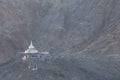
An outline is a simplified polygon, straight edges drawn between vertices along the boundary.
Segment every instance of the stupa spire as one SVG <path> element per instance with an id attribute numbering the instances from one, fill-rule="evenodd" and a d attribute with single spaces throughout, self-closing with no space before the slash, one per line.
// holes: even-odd
<path id="1" fill-rule="evenodd" d="M 32 48 L 36 48 L 33 46 L 33 42 L 31 41 L 29 48 L 29 49 Z"/>

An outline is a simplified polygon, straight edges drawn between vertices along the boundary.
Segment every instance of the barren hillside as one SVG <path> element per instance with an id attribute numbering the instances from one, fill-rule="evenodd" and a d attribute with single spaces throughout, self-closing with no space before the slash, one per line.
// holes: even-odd
<path id="1" fill-rule="evenodd" d="M 120 80 L 120 50 L 120 11 L 120 0 L 0 0 L 0 80 Z M 27 65 L 21 62 L 18 56 L 19 54 L 16 52 L 24 51 L 28 46 L 31 40 L 33 40 L 34 44 L 39 51 L 49 51 L 53 58 L 48 62 L 39 62 L 39 66 L 40 66 L 38 71 L 31 71 L 27 69 Z"/>

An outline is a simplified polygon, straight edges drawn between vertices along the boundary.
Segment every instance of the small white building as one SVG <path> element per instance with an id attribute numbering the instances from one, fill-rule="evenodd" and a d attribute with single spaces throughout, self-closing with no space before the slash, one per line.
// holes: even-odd
<path id="1" fill-rule="evenodd" d="M 31 43 L 27 50 L 24 50 L 26 51 L 22 53 L 24 54 L 22 60 L 28 63 L 28 68 L 32 70 L 37 70 L 38 68 L 38 64 L 40 56 L 39 51 L 36 49 L 35 48 L 33 45 L 32 40 Z"/>
<path id="2" fill-rule="evenodd" d="M 32 70 L 38 70 L 38 65 L 40 58 L 41 60 L 48 59 L 49 56 L 50 58 L 50 56 L 49 52 L 45 51 L 46 52 L 39 52 L 34 46 L 32 42 L 32 40 L 30 44 L 30 45 L 27 50 L 24 51 L 26 52 L 21 52 L 23 55 L 22 60 L 27 63 L 28 63 L 28 68 Z"/>

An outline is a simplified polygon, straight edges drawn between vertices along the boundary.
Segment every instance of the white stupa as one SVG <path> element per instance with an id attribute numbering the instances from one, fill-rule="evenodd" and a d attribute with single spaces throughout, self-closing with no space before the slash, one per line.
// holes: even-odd
<path id="1" fill-rule="evenodd" d="M 26 62 L 28 64 L 28 68 L 32 70 L 38 70 L 39 66 L 38 64 L 40 59 L 43 60 L 49 59 L 47 58 L 51 56 L 50 55 L 49 52 L 45 51 L 46 52 L 39 52 L 34 46 L 32 42 L 32 40 L 27 50 L 24 51 L 26 52 L 19 52 L 21 53 L 23 57 L 22 58 L 23 62 Z"/>
<path id="2" fill-rule="evenodd" d="M 33 46 L 32 40 L 31 43 L 27 50 L 25 50 L 25 53 L 38 53 L 38 50 L 34 48 L 36 47 Z"/>

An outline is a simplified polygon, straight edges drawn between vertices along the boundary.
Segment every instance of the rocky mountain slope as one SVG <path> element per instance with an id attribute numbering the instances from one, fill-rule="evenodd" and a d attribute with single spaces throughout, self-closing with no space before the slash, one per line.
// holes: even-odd
<path id="1" fill-rule="evenodd" d="M 0 80 L 120 80 L 120 56 L 119 52 L 120 48 L 120 36 L 119 38 L 120 30 L 120 4 L 120 0 L 0 0 Z M 32 39 L 34 44 L 39 51 L 49 51 L 53 57 L 50 62 L 40 62 L 40 67 L 38 71 L 30 71 L 26 66 L 28 65 L 16 60 L 20 60 L 16 56 L 19 54 L 16 52 L 24 51 L 29 44 Z"/>

